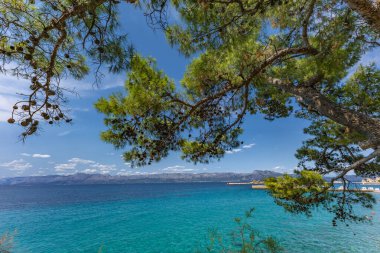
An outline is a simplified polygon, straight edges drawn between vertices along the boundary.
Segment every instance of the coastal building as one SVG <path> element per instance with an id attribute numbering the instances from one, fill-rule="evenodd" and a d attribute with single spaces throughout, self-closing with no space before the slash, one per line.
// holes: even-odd
<path id="1" fill-rule="evenodd" d="M 372 178 L 363 178 L 362 180 L 362 184 L 380 184 L 380 177 L 376 177 Z"/>

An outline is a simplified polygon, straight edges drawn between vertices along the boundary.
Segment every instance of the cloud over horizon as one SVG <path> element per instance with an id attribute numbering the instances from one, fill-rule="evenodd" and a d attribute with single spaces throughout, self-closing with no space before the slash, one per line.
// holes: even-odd
<path id="1" fill-rule="evenodd" d="M 225 151 L 226 154 L 232 154 L 237 153 L 243 151 L 242 149 L 238 148 L 236 149 L 234 149 Z"/>
<path id="2" fill-rule="evenodd" d="M 33 167 L 31 164 L 23 159 L 17 159 L 12 161 L 0 164 L 0 167 L 3 167 L 12 171 L 16 171 L 21 172 L 25 171 L 25 170 Z"/>
<path id="3" fill-rule="evenodd" d="M 97 173 L 104 174 L 110 174 L 118 171 L 117 165 L 113 164 L 105 164 L 97 162 L 93 160 L 89 160 L 76 157 L 75 157 L 68 160 L 67 163 L 61 163 L 57 164 L 54 166 L 55 172 L 62 174 L 86 173 L 90 173 L 93 174 Z"/>
<path id="4" fill-rule="evenodd" d="M 252 144 L 247 144 L 242 146 L 243 149 L 249 149 L 256 145 L 255 143 L 250 143 Z"/>
<path id="5" fill-rule="evenodd" d="M 175 165 L 173 166 L 169 166 L 162 169 L 161 170 L 162 172 L 167 173 L 183 173 L 190 172 L 205 171 L 208 169 L 206 168 L 187 168 L 186 166 L 180 165 Z"/>
<path id="6" fill-rule="evenodd" d="M 22 153 L 19 155 L 23 156 L 35 158 L 49 158 L 52 156 L 48 154 L 37 154 L 39 153 L 33 154 L 26 153 Z"/>
<path id="7" fill-rule="evenodd" d="M 35 158 L 49 158 L 52 156 L 48 154 L 33 154 L 32 157 Z"/>

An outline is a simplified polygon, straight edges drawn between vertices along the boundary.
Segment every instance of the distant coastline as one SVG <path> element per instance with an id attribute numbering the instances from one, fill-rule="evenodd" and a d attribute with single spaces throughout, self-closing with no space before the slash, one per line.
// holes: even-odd
<path id="1" fill-rule="evenodd" d="M 39 185 L 43 184 L 58 185 L 98 184 L 120 184 L 143 183 L 200 183 L 205 182 L 236 183 L 245 183 L 255 181 L 261 182 L 267 178 L 272 177 L 277 177 L 282 175 L 281 173 L 264 170 L 256 170 L 250 173 L 235 173 L 231 172 L 209 173 L 169 173 L 155 174 L 133 175 L 116 175 L 94 174 L 87 174 L 81 173 L 70 175 L 60 175 L 38 176 L 17 177 L 0 179 L 0 185 Z"/>
<path id="2" fill-rule="evenodd" d="M 267 170 L 256 170 L 249 173 L 219 172 L 213 173 L 172 173 L 150 174 L 128 175 L 89 174 L 81 173 L 69 175 L 30 176 L 6 178 L 0 179 L 0 185 L 69 185 L 92 184 L 122 184 L 145 183 L 208 183 L 212 182 L 219 183 L 230 183 L 230 185 L 255 184 L 262 184 L 265 179 L 271 177 L 277 177 L 284 174 Z M 350 176 L 349 180 L 353 182 L 360 182 L 362 178 L 354 176 Z M 324 178 L 328 181 L 330 178 Z"/>

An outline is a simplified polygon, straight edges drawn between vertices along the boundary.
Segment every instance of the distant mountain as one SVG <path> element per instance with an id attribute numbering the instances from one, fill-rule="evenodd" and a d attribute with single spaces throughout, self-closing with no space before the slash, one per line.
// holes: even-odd
<path id="1" fill-rule="evenodd" d="M 156 174 L 134 175 L 121 176 L 119 175 L 114 176 L 99 174 L 88 174 L 80 173 L 66 176 L 60 175 L 39 176 L 19 177 L 0 179 L 0 185 L 31 185 L 44 184 L 67 185 L 90 184 L 119 184 L 142 183 L 177 183 L 200 182 L 249 182 L 253 180 L 261 181 L 269 177 L 276 177 L 283 174 L 271 171 L 256 170 L 251 173 L 199 173 L 195 174 L 189 173 L 170 173 Z"/>

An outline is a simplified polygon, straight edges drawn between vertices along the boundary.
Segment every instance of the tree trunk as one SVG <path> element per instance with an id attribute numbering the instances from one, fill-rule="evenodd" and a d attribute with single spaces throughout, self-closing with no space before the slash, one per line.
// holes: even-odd
<path id="1" fill-rule="evenodd" d="M 362 17 L 368 24 L 370 26 L 379 34 L 380 34 L 380 1 L 362 0 L 345 0 L 350 8 L 360 14 Z"/>
<path id="2" fill-rule="evenodd" d="M 322 115 L 340 124 L 348 127 L 362 134 L 368 138 L 364 148 L 376 148 L 380 146 L 380 121 L 361 113 L 352 111 L 337 104 L 327 98 L 312 87 L 302 85 L 296 86 L 278 79 L 270 79 L 269 81 L 281 89 L 298 97 L 300 97 Z"/>

